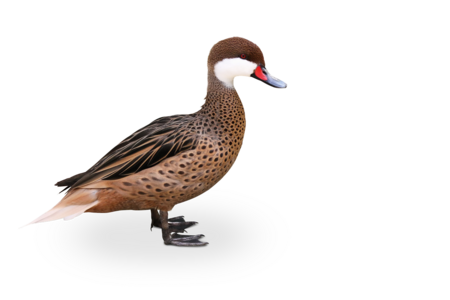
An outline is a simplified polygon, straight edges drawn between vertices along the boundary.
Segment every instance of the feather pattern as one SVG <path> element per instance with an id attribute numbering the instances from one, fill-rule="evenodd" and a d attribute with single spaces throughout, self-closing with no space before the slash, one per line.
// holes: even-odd
<path id="1" fill-rule="evenodd" d="M 87 171 L 56 183 L 57 186 L 67 186 L 67 188 L 73 188 L 85 186 L 99 180 L 108 180 L 119 179 L 131 175 L 155 165 L 165 159 L 176 155 L 182 152 L 196 148 L 199 141 L 199 136 L 194 126 L 196 118 L 195 114 L 189 115 L 176 115 L 168 117 L 162 117 L 142 128 L 124 140 L 111 150 L 91 168 Z"/>
<path id="2" fill-rule="evenodd" d="M 63 218 L 69 220 L 83 213 L 87 210 L 99 203 L 97 195 L 99 193 L 94 189 L 76 189 L 68 192 L 62 200 L 54 207 L 50 210 L 28 224 L 27 225 L 38 223 L 51 221 Z"/>

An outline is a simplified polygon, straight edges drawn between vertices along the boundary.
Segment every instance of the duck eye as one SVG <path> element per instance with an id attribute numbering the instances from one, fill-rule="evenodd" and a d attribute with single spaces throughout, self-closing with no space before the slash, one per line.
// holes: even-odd
<path id="1" fill-rule="evenodd" d="M 245 54 L 241 54 L 240 56 L 243 60 L 244 58 L 245 60 L 246 56 Z"/>

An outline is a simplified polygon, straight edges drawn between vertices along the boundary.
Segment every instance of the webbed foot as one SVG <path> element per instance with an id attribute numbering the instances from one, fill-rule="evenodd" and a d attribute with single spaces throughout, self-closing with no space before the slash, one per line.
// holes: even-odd
<path id="1" fill-rule="evenodd" d="M 164 241 L 165 245 L 186 246 L 204 246 L 208 244 L 208 242 L 202 242 L 199 240 L 205 236 L 201 234 L 199 235 L 180 235 L 176 233 L 171 235 L 169 239 Z"/>
<path id="2" fill-rule="evenodd" d="M 168 219 L 168 212 L 160 210 L 160 215 L 155 209 L 155 213 L 152 209 L 152 226 L 159 227 L 162 229 L 162 234 L 165 245 L 184 246 L 204 246 L 208 244 L 207 242 L 203 242 L 199 240 L 205 235 L 182 235 L 177 233 L 186 231 L 184 230 L 198 223 L 193 221 L 186 222 L 183 216 L 176 217 Z"/>

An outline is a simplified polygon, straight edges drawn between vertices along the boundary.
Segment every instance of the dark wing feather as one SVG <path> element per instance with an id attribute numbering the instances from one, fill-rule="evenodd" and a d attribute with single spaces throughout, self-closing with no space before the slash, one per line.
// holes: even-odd
<path id="1" fill-rule="evenodd" d="M 88 184 L 97 180 L 109 180 L 118 179 L 138 172 L 153 166 L 165 159 L 191 149 L 195 149 L 198 144 L 198 137 L 196 131 L 190 125 L 194 123 L 195 119 L 193 115 L 176 115 L 174 116 L 160 118 L 139 130 L 124 140 L 110 151 L 88 171 L 58 182 L 57 186 L 77 187 Z"/>
<path id="2" fill-rule="evenodd" d="M 75 175 L 71 177 L 60 181 L 55 184 L 57 186 L 70 186 L 76 183 L 85 173 L 81 173 L 76 175 Z"/>

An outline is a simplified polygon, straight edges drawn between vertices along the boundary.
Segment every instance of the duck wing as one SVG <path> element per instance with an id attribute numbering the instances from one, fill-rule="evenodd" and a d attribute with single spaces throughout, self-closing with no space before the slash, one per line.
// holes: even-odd
<path id="1" fill-rule="evenodd" d="M 165 159 L 176 155 L 182 152 L 196 148 L 199 142 L 199 138 L 197 133 L 194 129 L 195 119 L 194 115 L 177 115 L 173 116 L 159 118 L 148 125 L 142 128 L 124 140 L 111 150 L 92 167 L 87 171 L 58 182 L 56 186 L 67 186 L 66 189 L 80 187 L 94 182 L 100 180 L 112 180 L 125 177 L 151 167 L 159 163 Z"/>

